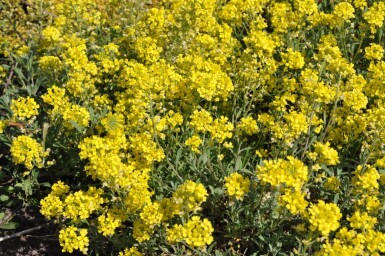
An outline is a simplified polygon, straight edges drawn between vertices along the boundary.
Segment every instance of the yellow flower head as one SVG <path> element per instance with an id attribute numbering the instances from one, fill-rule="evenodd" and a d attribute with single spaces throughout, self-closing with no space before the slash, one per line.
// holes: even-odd
<path id="1" fill-rule="evenodd" d="M 244 195 L 249 192 L 250 185 L 250 181 L 249 179 L 242 176 L 241 174 L 237 173 L 232 173 L 231 175 L 225 178 L 225 186 L 227 190 L 227 192 L 230 197 L 234 197 L 238 200 L 243 200 Z"/>
<path id="2" fill-rule="evenodd" d="M 6 128 L 6 123 L 4 121 L 0 120 L 0 133 L 1 135 L 4 131 L 5 126 Z"/>
<path id="3" fill-rule="evenodd" d="M 142 210 L 140 214 L 140 217 L 143 222 L 144 222 L 146 226 L 154 227 L 156 225 L 160 224 L 163 218 L 162 208 L 160 204 L 156 202 L 152 203 L 150 203 L 145 205 Z"/>
<path id="4" fill-rule="evenodd" d="M 339 221 L 341 219 L 342 215 L 339 208 L 336 204 L 332 203 L 326 203 L 320 199 L 317 204 L 313 204 L 309 207 L 308 211 L 304 214 L 310 223 L 310 227 L 312 231 L 319 231 L 322 235 L 326 237 L 332 231 L 334 231 L 340 226 Z"/>
<path id="5" fill-rule="evenodd" d="M 346 219 L 350 222 L 350 226 L 355 229 L 369 230 L 372 229 L 377 222 L 377 218 L 369 216 L 367 212 L 363 212 L 357 211 L 351 216 Z"/>
<path id="6" fill-rule="evenodd" d="M 72 220 L 77 221 L 87 219 L 93 212 L 101 209 L 101 205 L 106 201 L 102 198 L 103 190 L 101 189 L 97 189 L 94 187 L 90 187 L 88 191 L 78 191 L 74 193 L 67 196 L 64 201 L 65 207 L 63 212 L 63 216 Z"/>
<path id="7" fill-rule="evenodd" d="M 102 236 L 110 236 L 114 234 L 116 228 L 120 227 L 122 224 L 123 219 L 124 221 L 124 214 L 123 214 L 118 211 L 108 211 L 107 213 L 102 215 L 98 217 L 98 232 L 102 234 L 104 235 Z"/>
<path id="8" fill-rule="evenodd" d="M 279 204 L 285 206 L 293 215 L 295 214 L 302 213 L 308 205 L 308 203 L 305 199 L 306 194 L 301 191 L 294 190 L 290 189 L 285 189 L 285 193 L 279 197 Z"/>
<path id="9" fill-rule="evenodd" d="M 308 169 L 303 162 L 291 156 L 286 158 L 287 160 L 280 159 L 274 160 L 268 160 L 264 161 L 264 166 L 257 166 L 257 177 L 264 183 L 268 183 L 272 186 L 278 187 L 284 185 L 287 187 L 291 187 L 299 190 L 302 186 L 308 179 Z"/>
<path id="10" fill-rule="evenodd" d="M 212 234 L 214 230 L 210 221 L 206 219 L 201 220 L 198 216 L 194 216 L 184 225 L 175 224 L 172 228 L 167 230 L 167 240 L 171 243 L 179 242 L 184 240 L 189 246 L 200 247 L 204 247 L 205 245 L 209 245 L 213 242 L 213 238 Z"/>
<path id="11" fill-rule="evenodd" d="M 30 170 L 35 166 L 39 168 L 43 167 L 43 157 L 47 155 L 43 148 L 37 141 L 30 137 L 25 135 L 21 135 L 14 139 L 12 143 L 10 151 L 13 158 L 13 162 L 16 164 L 23 164 Z"/>
<path id="12" fill-rule="evenodd" d="M 302 52 L 294 51 L 293 49 L 289 48 L 286 53 L 281 52 L 282 61 L 285 66 L 286 67 L 290 69 L 301 69 L 305 64 L 305 60 L 301 53 Z"/>
<path id="13" fill-rule="evenodd" d="M 136 247 L 131 247 L 130 249 L 126 249 L 122 252 L 119 252 L 118 256 L 142 256 L 143 254 L 138 251 Z"/>
<path id="14" fill-rule="evenodd" d="M 35 101 L 33 98 L 29 97 L 23 98 L 25 97 L 20 97 L 19 99 L 13 100 L 10 107 L 13 113 L 13 116 L 21 120 L 29 119 L 30 118 L 34 116 L 38 115 L 38 110 L 39 106 Z"/>
<path id="15" fill-rule="evenodd" d="M 324 163 L 327 165 L 335 165 L 339 163 L 338 152 L 334 149 L 330 147 L 330 143 L 328 142 L 325 143 L 317 142 L 314 147 L 315 148 L 315 152 L 319 155 L 319 159 L 318 162 L 320 163 Z"/>
<path id="16" fill-rule="evenodd" d="M 384 54 L 384 50 L 382 46 L 378 44 L 372 43 L 371 42 L 370 46 L 366 47 L 365 50 L 365 58 L 369 60 L 380 60 L 382 59 Z"/>
<path id="17" fill-rule="evenodd" d="M 50 194 L 40 201 L 40 210 L 41 214 L 45 216 L 47 219 L 56 218 L 60 217 L 62 215 L 63 211 L 64 204 L 63 203 L 58 196 L 51 193 L 52 194 Z"/>
<path id="18" fill-rule="evenodd" d="M 208 195 L 207 191 L 202 184 L 196 183 L 190 180 L 189 180 L 184 183 L 185 184 L 180 185 L 174 193 L 172 197 L 172 199 L 175 203 L 179 205 L 181 213 L 185 212 L 196 211 L 200 209 L 200 205 L 204 202 L 205 202 Z"/>
<path id="19" fill-rule="evenodd" d="M 70 187 L 59 180 L 59 181 L 52 185 L 51 190 L 52 188 L 52 192 L 51 193 L 57 196 L 61 196 L 68 193 L 70 189 Z"/>
<path id="20" fill-rule="evenodd" d="M 248 135 L 251 135 L 256 133 L 260 130 L 259 129 L 257 125 L 257 121 L 250 116 L 246 117 L 241 118 L 240 122 L 237 126 L 238 129 L 244 132 Z"/>
<path id="21" fill-rule="evenodd" d="M 332 191 L 337 192 L 339 191 L 340 181 L 338 177 L 329 177 L 324 184 L 324 188 Z"/>
<path id="22" fill-rule="evenodd" d="M 193 136 L 189 138 L 185 141 L 185 145 L 188 146 L 190 146 L 192 151 L 196 153 L 200 153 L 199 147 L 202 143 L 202 141 L 200 137 L 198 136 L 200 135 L 193 135 Z"/>
<path id="23" fill-rule="evenodd" d="M 59 231 L 59 240 L 60 244 L 62 247 L 62 252 L 67 252 L 71 253 L 75 250 L 79 250 L 83 253 L 86 254 L 88 250 L 89 240 L 87 236 L 88 232 L 87 229 L 79 229 L 74 226 L 70 226 L 66 228 Z"/>
<path id="24" fill-rule="evenodd" d="M 363 172 L 363 168 L 360 164 L 354 172 L 354 175 L 352 179 L 352 182 L 356 189 L 361 190 L 365 190 L 369 191 L 378 189 L 379 185 L 378 180 L 380 179 L 380 175 L 376 168 L 372 167 L 368 164 Z"/>

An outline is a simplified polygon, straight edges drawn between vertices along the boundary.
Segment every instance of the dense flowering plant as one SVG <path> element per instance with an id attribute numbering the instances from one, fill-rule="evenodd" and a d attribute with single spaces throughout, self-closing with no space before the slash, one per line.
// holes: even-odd
<path id="1" fill-rule="evenodd" d="M 289 0 L 190 0 L 82 0 L 14 1 L 4 0 L 0 6 L 0 77 L 2 94 L 0 101 L 1 177 L 13 177 L 24 200 L 32 198 L 46 219 L 59 225 L 58 239 L 63 251 L 95 255 L 377 255 L 385 253 L 385 78 L 384 40 L 385 2 L 375 0 Z"/>

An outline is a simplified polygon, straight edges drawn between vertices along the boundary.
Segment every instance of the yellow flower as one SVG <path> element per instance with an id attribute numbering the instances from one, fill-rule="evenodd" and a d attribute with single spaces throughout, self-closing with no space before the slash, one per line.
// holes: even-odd
<path id="1" fill-rule="evenodd" d="M 319 231 L 322 235 L 326 237 L 332 231 L 334 231 L 340 226 L 339 221 L 341 219 L 342 215 L 339 208 L 336 204 L 332 203 L 326 203 L 320 199 L 317 204 L 312 204 L 304 214 L 310 223 L 310 227 L 312 231 Z"/>
<path id="2" fill-rule="evenodd" d="M 257 121 L 250 116 L 246 117 L 241 118 L 240 122 L 237 126 L 238 129 L 244 132 L 249 135 L 251 135 L 256 133 L 260 130 L 259 129 L 257 125 Z"/>
<path id="3" fill-rule="evenodd" d="M 234 128 L 233 123 L 229 122 L 227 117 L 222 116 L 219 118 L 214 120 L 214 121 L 210 127 L 209 126 L 209 131 L 212 136 L 212 138 L 217 140 L 221 144 L 225 139 L 230 138 L 232 138 L 232 132 Z"/>
<path id="4" fill-rule="evenodd" d="M 227 192 L 230 197 L 234 197 L 238 200 L 243 200 L 244 195 L 249 192 L 250 185 L 250 181 L 249 179 L 242 176 L 241 174 L 237 173 L 233 173 L 229 176 L 225 178 L 225 186 L 227 190 Z"/>
<path id="5" fill-rule="evenodd" d="M 338 177 L 329 177 L 324 184 L 324 188 L 332 191 L 337 192 L 339 191 L 340 181 Z"/>
<path id="6" fill-rule="evenodd" d="M 21 56 L 26 55 L 28 54 L 30 49 L 29 48 L 27 45 L 25 45 L 21 46 L 18 50 L 17 48 L 16 55 L 20 57 Z"/>
<path id="7" fill-rule="evenodd" d="M 67 196 L 64 201 L 65 207 L 63 212 L 63 216 L 72 220 L 77 221 L 87 219 L 93 212 L 101 209 L 101 205 L 106 201 L 102 198 L 103 190 L 101 189 L 97 189 L 94 187 L 90 187 L 86 192 L 82 191 L 78 191 L 74 193 Z"/>
<path id="8" fill-rule="evenodd" d="M 145 205 L 142 210 L 140 214 L 140 217 L 146 226 L 154 227 L 156 225 L 160 224 L 163 218 L 163 216 L 162 209 L 160 204 L 156 202 L 152 203 L 150 203 Z"/>
<path id="9" fill-rule="evenodd" d="M 319 160 L 318 158 L 319 163 L 324 163 L 327 165 L 335 165 L 339 163 L 338 152 L 334 149 L 330 147 L 330 143 L 328 142 L 324 143 L 318 142 L 314 144 L 315 151 L 319 156 Z"/>
<path id="10" fill-rule="evenodd" d="M 208 130 L 211 125 L 213 121 L 213 119 L 210 113 L 204 109 L 200 110 L 194 110 L 193 114 L 191 117 L 190 126 L 191 126 L 197 131 L 199 131 L 204 132 Z"/>
<path id="11" fill-rule="evenodd" d="M 122 252 L 119 252 L 118 256 L 142 256 L 143 254 L 138 251 L 136 247 L 131 247 L 130 249 L 126 249 Z"/>
<path id="12" fill-rule="evenodd" d="M 267 150 L 265 149 L 257 149 L 255 152 L 255 154 L 261 158 L 265 158 L 269 156 L 269 154 Z"/>
<path id="13" fill-rule="evenodd" d="M 139 57 L 140 58 L 145 62 L 152 63 L 156 62 L 160 57 L 160 55 L 163 51 L 162 47 L 158 46 L 158 44 L 157 39 L 156 39 L 149 37 L 140 37 L 136 40 L 135 47 L 135 48 Z"/>
<path id="14" fill-rule="evenodd" d="M 69 186 L 64 184 L 63 182 L 59 180 L 59 181 L 52 185 L 51 190 L 52 188 L 52 192 L 51 192 L 53 195 L 60 196 L 67 194 L 69 192 L 70 188 Z"/>
<path id="15" fill-rule="evenodd" d="M 58 57 L 54 56 L 44 56 L 39 59 L 39 67 L 43 70 L 47 72 L 56 71 L 58 71 L 62 69 L 62 65 L 61 61 Z"/>
<path id="16" fill-rule="evenodd" d="M 71 253 L 75 250 L 80 250 L 83 254 L 87 254 L 89 242 L 89 240 L 87 236 L 88 232 L 86 229 L 79 229 L 74 226 L 70 226 L 66 228 L 59 231 L 59 240 L 60 244 L 62 247 L 62 252 L 67 252 Z"/>
<path id="17" fill-rule="evenodd" d="M 15 100 L 14 101 L 13 99 L 10 107 L 12 112 L 13 112 L 13 116 L 21 120 L 29 119 L 30 118 L 37 115 L 39 106 L 35 101 L 34 99 L 30 97 L 26 97 L 26 98 L 21 97 Z"/>
<path id="18" fill-rule="evenodd" d="M 173 201 L 172 199 L 168 198 L 163 198 L 159 203 L 162 209 L 162 217 L 163 217 L 162 221 L 166 221 L 176 215 L 180 213 L 180 209 L 179 205 L 174 202 Z"/>
<path id="19" fill-rule="evenodd" d="M 113 137 L 121 134 L 124 133 L 124 123 L 125 125 L 124 117 L 122 114 L 116 113 L 112 114 L 111 112 L 109 113 L 108 113 L 106 117 L 103 118 L 100 122 L 109 135 Z"/>
<path id="20" fill-rule="evenodd" d="M 354 177 L 353 175 L 352 181 L 353 185 L 359 190 L 368 190 L 370 191 L 375 190 L 379 188 L 379 185 L 378 180 L 380 179 L 380 175 L 376 168 L 369 166 L 371 165 L 366 165 L 366 167 L 364 171 L 363 170 L 362 172 L 363 168 L 360 164 L 354 172 Z"/>
<path id="21" fill-rule="evenodd" d="M 211 223 L 208 219 L 205 219 L 201 220 L 198 216 L 194 216 L 184 225 L 183 230 L 183 240 L 185 240 L 188 245 L 197 247 L 201 247 L 207 245 L 205 244 L 209 245 L 213 242 L 213 238 L 212 233 L 214 230 Z"/>
<path id="22" fill-rule="evenodd" d="M 111 211 L 106 212 L 108 213 L 99 216 L 98 219 L 98 232 L 102 234 L 104 236 L 110 236 L 114 234 L 116 228 L 120 227 L 122 224 L 122 220 L 123 222 L 124 215 L 117 212 Z"/>
<path id="23" fill-rule="evenodd" d="M 342 3 L 338 3 L 334 8 L 332 15 L 331 23 L 332 27 L 334 25 L 340 26 L 344 24 L 344 22 L 347 22 L 355 17 L 354 14 L 355 10 L 353 6 L 350 3 L 346 2 L 340 2 Z"/>
<path id="24" fill-rule="evenodd" d="M 305 61 L 304 58 L 301 53 L 290 48 L 289 48 L 286 53 L 283 52 L 281 53 L 282 61 L 285 66 L 286 67 L 290 69 L 300 69 L 305 65 Z"/>
<path id="25" fill-rule="evenodd" d="M 369 230 L 372 229 L 377 222 L 377 218 L 369 216 L 367 212 L 363 212 L 357 211 L 351 216 L 346 219 L 350 222 L 350 226 L 355 229 Z"/>
<path id="26" fill-rule="evenodd" d="M 51 193 L 52 194 L 50 194 L 40 201 L 40 210 L 41 214 L 45 216 L 47 219 L 56 218 L 60 217 L 62 215 L 64 206 L 63 202 L 60 200 L 59 196 L 55 195 Z"/>
<path id="27" fill-rule="evenodd" d="M 14 139 L 12 143 L 10 151 L 13 158 L 13 162 L 16 164 L 24 164 L 27 169 L 31 170 L 35 166 L 39 168 L 43 167 L 43 157 L 47 156 L 48 153 L 44 151 L 43 147 L 35 140 L 30 137 L 25 135 L 21 135 Z"/>
<path id="28" fill-rule="evenodd" d="M 192 211 L 196 211 L 200 209 L 200 205 L 205 202 L 208 195 L 207 191 L 202 184 L 196 183 L 188 179 L 184 184 L 180 185 L 177 189 L 173 194 L 172 199 L 180 208 L 180 214 Z"/>
<path id="29" fill-rule="evenodd" d="M 87 109 L 87 108 L 80 106 L 76 104 L 71 104 L 68 108 L 64 108 L 62 113 L 63 117 L 63 118 L 66 122 L 65 124 L 67 128 L 73 129 L 74 127 L 72 123 L 69 121 L 72 121 L 79 125 L 83 127 L 87 127 L 89 125 L 90 119 L 90 115 Z"/>
<path id="30" fill-rule="evenodd" d="M 4 131 L 5 126 L 6 128 L 6 123 L 4 121 L 0 120 L 0 133 L 1 135 Z"/>
<path id="31" fill-rule="evenodd" d="M 365 48 L 365 58 L 369 60 L 381 60 L 384 54 L 384 50 L 382 46 L 378 44 L 372 43 L 371 42 L 370 46 Z"/>
<path id="32" fill-rule="evenodd" d="M 144 160 L 145 160 L 146 163 L 151 164 L 151 163 L 156 161 L 158 162 L 164 159 L 165 155 L 163 149 L 157 145 L 157 144 L 154 140 L 152 135 L 151 134 L 146 132 L 136 134 L 132 134 L 130 138 L 131 145 L 130 146 L 135 156 Z"/>
<path id="33" fill-rule="evenodd" d="M 300 213 L 302 213 L 308 205 L 308 203 L 305 199 L 306 194 L 300 191 L 293 190 L 291 189 L 285 189 L 285 193 L 284 194 L 280 196 L 278 200 L 279 204 L 284 206 L 294 215 Z"/>
<path id="34" fill-rule="evenodd" d="M 142 219 L 140 219 L 133 222 L 133 232 L 132 237 L 140 243 L 141 243 L 150 239 L 152 234 L 153 234 L 154 230 L 155 229 L 150 226 L 146 225 Z"/>
<path id="35" fill-rule="evenodd" d="M 47 42 L 48 43 L 57 43 L 62 37 L 61 33 L 59 29 L 53 26 L 47 26 L 42 32 L 43 37 Z"/>
<path id="36" fill-rule="evenodd" d="M 308 179 L 308 169 L 302 161 L 291 156 L 289 156 L 286 161 L 282 159 L 272 160 L 265 160 L 262 165 L 258 166 L 256 172 L 258 178 L 264 183 L 268 183 L 273 186 L 279 187 L 284 185 L 287 187 L 291 187 L 299 190 L 302 186 Z"/>
<path id="37" fill-rule="evenodd" d="M 193 135 L 193 136 L 189 138 L 185 141 L 185 144 L 186 146 L 190 146 L 192 151 L 196 153 L 200 153 L 199 146 L 201 146 L 202 142 L 201 137 L 200 139 L 199 135 Z"/>
<path id="38" fill-rule="evenodd" d="M 364 19 L 370 26 L 371 32 L 372 34 L 376 33 L 377 29 L 377 28 L 382 27 L 385 15 L 385 4 L 382 2 L 374 2 L 372 6 L 368 8 L 368 9 L 364 14 Z"/>
<path id="39" fill-rule="evenodd" d="M 213 242 L 213 238 L 212 234 L 214 230 L 210 221 L 206 219 L 201 220 L 198 216 L 194 216 L 184 225 L 175 224 L 172 228 L 167 230 L 167 240 L 172 243 L 176 242 L 185 241 L 189 246 L 200 247 L 204 247 L 205 245 L 209 245 Z"/>

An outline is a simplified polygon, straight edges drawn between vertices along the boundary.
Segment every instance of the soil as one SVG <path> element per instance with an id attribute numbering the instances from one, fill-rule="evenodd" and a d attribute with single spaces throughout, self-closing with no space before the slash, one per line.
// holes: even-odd
<path id="1" fill-rule="evenodd" d="M 59 244 L 57 235 L 58 233 L 58 227 L 53 223 L 47 221 L 40 213 L 36 207 L 27 207 L 14 210 L 6 209 L 7 215 L 11 214 L 13 215 L 12 222 L 18 223 L 18 227 L 16 229 L 8 230 L 0 229 L 0 237 L 10 236 L 10 235 L 33 228 L 41 226 L 42 228 L 0 242 L 0 256 L 45 256 L 68 255 L 77 255 L 76 253 L 70 254 L 61 252 L 61 248 Z"/>

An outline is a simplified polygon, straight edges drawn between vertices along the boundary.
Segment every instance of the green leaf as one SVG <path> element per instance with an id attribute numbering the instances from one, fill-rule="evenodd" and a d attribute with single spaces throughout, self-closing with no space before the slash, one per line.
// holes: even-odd
<path id="1" fill-rule="evenodd" d="M 94 111 L 92 107 L 89 107 L 88 110 L 89 114 L 90 112 L 90 117 L 91 123 L 93 126 L 96 122 L 96 117 Z"/>
<path id="2" fill-rule="evenodd" d="M 71 120 L 70 121 L 71 125 L 75 127 L 74 128 L 80 132 L 80 133 L 84 133 L 82 132 L 86 129 L 84 127 L 76 123 L 75 121 Z"/>
<path id="3" fill-rule="evenodd" d="M 36 180 L 37 179 L 39 175 L 39 171 L 35 169 L 32 171 L 32 177 Z"/>
<path id="4" fill-rule="evenodd" d="M 333 177 L 331 176 L 334 176 L 334 173 L 329 169 L 328 168 L 325 164 L 321 164 L 322 169 L 326 171 L 329 175 L 329 176 Z"/>
<path id="5" fill-rule="evenodd" d="M 0 219 L 4 218 L 5 214 L 4 212 L 0 212 Z"/>
<path id="6" fill-rule="evenodd" d="M 336 204 L 338 203 L 339 199 L 339 193 L 335 195 L 334 198 L 333 202 Z"/>
<path id="7" fill-rule="evenodd" d="M 235 164 L 235 171 L 237 171 L 241 169 L 242 169 L 243 165 L 241 157 L 238 157 Z"/>
<path id="8" fill-rule="evenodd" d="M 215 193 L 213 194 L 222 195 L 223 193 L 223 189 L 221 188 L 215 188 L 213 192 Z"/>
<path id="9" fill-rule="evenodd" d="M 181 155 L 183 151 L 183 150 L 184 149 L 180 148 L 177 150 L 175 162 L 178 163 L 181 157 Z"/>
<path id="10" fill-rule="evenodd" d="M 201 155 L 200 160 L 203 164 L 207 164 L 207 163 L 209 159 L 207 154 L 205 153 L 207 152 L 205 152 Z"/>
<path id="11" fill-rule="evenodd" d="M 0 229 L 10 229 L 8 230 L 12 229 L 16 229 L 18 226 L 18 224 L 14 222 L 7 222 L 9 223 L 2 224 L 0 225 Z"/>
<path id="12" fill-rule="evenodd" d="M 14 71 L 17 75 L 20 80 L 26 80 L 26 78 L 22 72 L 22 70 L 16 67 L 15 66 Z"/>
<path id="13" fill-rule="evenodd" d="M 39 186 L 47 187 L 51 187 L 51 184 L 48 182 L 44 182 L 39 184 L 41 185 Z"/>
<path id="14" fill-rule="evenodd" d="M 255 171 L 251 171 L 247 169 L 243 168 L 239 170 L 241 171 L 240 172 L 247 174 L 254 175 L 255 173 Z"/>
<path id="15" fill-rule="evenodd" d="M 214 194 L 214 187 L 213 187 L 210 185 L 208 185 L 209 191 L 210 189 L 211 194 Z"/>
<path id="16" fill-rule="evenodd" d="M 215 251 L 215 256 L 223 256 L 223 255 L 220 251 L 216 250 Z"/>
<path id="17" fill-rule="evenodd" d="M 3 202 L 8 200 L 9 198 L 9 196 L 7 195 L 0 195 L 0 201 L 2 201 Z"/>

